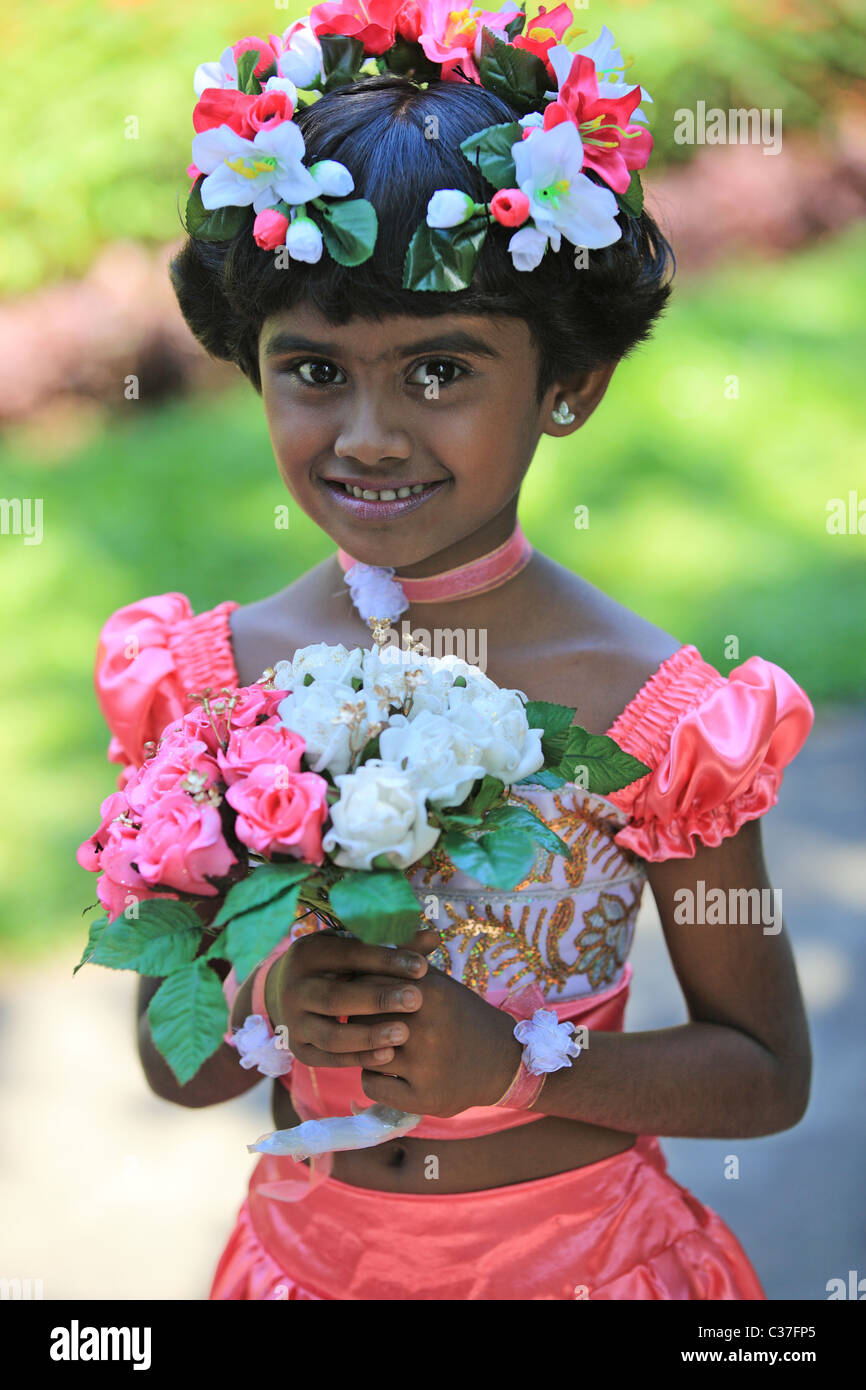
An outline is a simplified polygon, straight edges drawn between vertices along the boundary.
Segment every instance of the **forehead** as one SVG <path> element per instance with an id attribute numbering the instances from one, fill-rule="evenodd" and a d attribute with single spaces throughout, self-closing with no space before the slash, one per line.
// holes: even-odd
<path id="1" fill-rule="evenodd" d="M 263 325 L 260 341 L 264 357 L 295 350 L 307 350 L 325 353 L 332 351 L 356 356 L 370 364 L 383 363 L 423 350 L 456 351 L 486 359 L 492 364 L 518 356 L 524 361 L 530 345 L 529 327 L 523 319 L 505 315 L 473 315 L 454 313 L 435 315 L 389 315 L 377 320 L 354 316 L 344 324 L 335 325 L 311 306 L 301 305 L 271 315 Z"/>

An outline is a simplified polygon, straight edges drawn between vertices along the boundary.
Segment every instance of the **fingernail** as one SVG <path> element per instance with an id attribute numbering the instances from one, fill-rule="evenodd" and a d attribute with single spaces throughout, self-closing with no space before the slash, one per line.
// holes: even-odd
<path id="1" fill-rule="evenodd" d="M 414 954 L 404 953 L 399 955 L 397 960 L 398 968 L 405 970 L 412 973 L 418 973 L 422 970 L 424 963 L 424 958 Z"/>
<path id="2" fill-rule="evenodd" d="M 395 996 L 396 1007 L 414 1008 L 420 1001 L 420 996 L 417 990 L 409 988 L 397 992 Z"/>
<path id="3" fill-rule="evenodd" d="M 400 1025 L 394 1025 L 386 1031 L 385 1036 L 391 1043 L 399 1043 L 404 1041 L 407 1034 L 405 1027 Z"/>

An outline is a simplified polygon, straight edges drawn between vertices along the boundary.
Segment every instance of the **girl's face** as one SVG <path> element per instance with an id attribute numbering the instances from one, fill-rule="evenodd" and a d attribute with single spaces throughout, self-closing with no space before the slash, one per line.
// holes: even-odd
<path id="1" fill-rule="evenodd" d="M 265 413 L 279 471 L 290 494 L 307 515 L 353 558 L 374 565 L 390 565 L 407 577 L 437 572 L 487 552 L 508 538 L 515 523 L 518 492 L 542 432 L 566 434 L 583 422 L 604 391 L 614 366 L 567 383 L 555 383 L 539 406 L 536 399 L 538 355 L 525 320 L 504 316 L 390 316 L 378 322 L 355 318 L 337 328 L 307 306 L 269 316 L 260 335 L 259 356 Z M 555 426 L 550 412 L 564 394 L 577 417 L 571 427 Z M 375 498 L 356 498 L 353 488 L 378 494 Z"/>

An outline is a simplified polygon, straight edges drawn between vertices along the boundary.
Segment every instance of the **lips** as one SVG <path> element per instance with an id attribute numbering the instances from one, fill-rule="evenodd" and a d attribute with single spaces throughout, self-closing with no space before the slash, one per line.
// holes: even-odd
<path id="1" fill-rule="evenodd" d="M 345 481 L 324 478 L 319 481 L 336 505 L 357 519 L 380 520 L 395 518 L 424 505 L 428 500 L 438 493 L 448 480 L 438 480 L 432 483 L 400 484 L 395 488 L 382 486 L 382 491 L 393 492 L 395 496 L 382 498 L 378 493 L 372 497 L 359 497 L 350 491 Z M 406 488 L 410 489 L 407 495 L 397 495 Z M 361 484 L 351 484 L 359 488 Z M 369 492 L 375 489 L 365 488 Z"/>

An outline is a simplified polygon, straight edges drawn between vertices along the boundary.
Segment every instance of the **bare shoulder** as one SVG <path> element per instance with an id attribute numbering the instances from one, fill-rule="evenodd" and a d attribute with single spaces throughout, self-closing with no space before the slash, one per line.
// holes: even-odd
<path id="1" fill-rule="evenodd" d="M 329 557 L 301 575 L 288 586 L 262 599 L 234 609 L 229 617 L 232 644 L 237 672 L 243 685 L 257 680 L 265 668 L 279 660 L 288 659 L 300 648 L 319 641 L 338 642 L 345 639 L 335 626 L 335 606 L 341 614 L 345 606 L 344 597 L 333 581 L 333 560 Z"/>
<path id="2" fill-rule="evenodd" d="M 658 668 L 684 645 L 676 637 L 630 609 L 577 574 L 543 556 L 550 618 L 546 626 L 549 630 L 545 643 L 549 659 L 535 662 L 535 671 L 543 669 L 545 690 L 537 696 L 577 707 L 576 720 L 593 733 L 605 733 Z M 537 677 L 531 683 L 535 694 Z"/>

